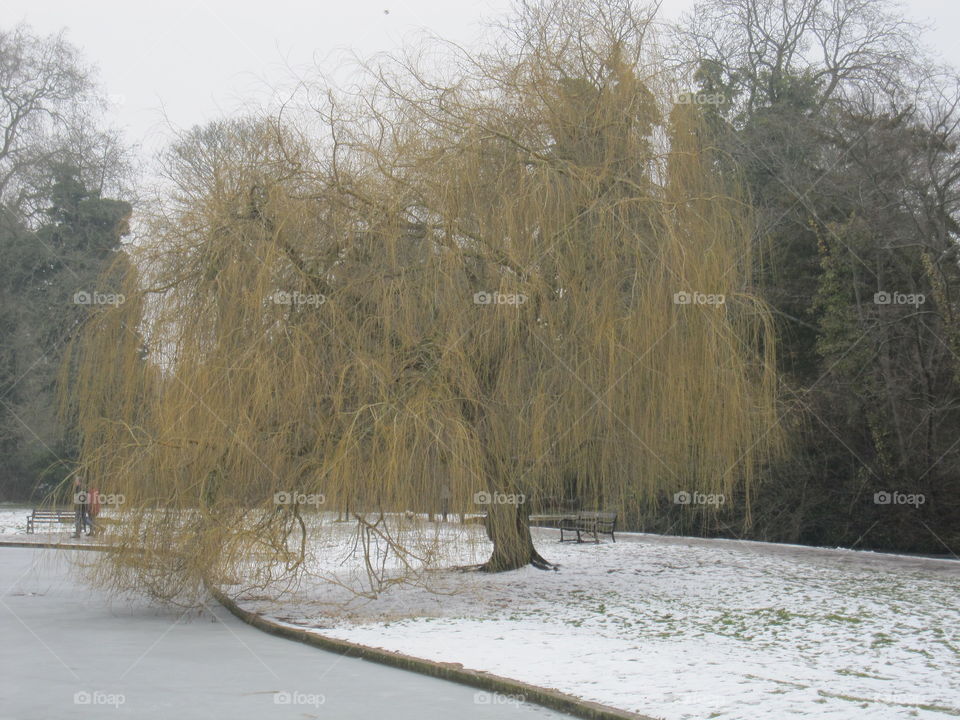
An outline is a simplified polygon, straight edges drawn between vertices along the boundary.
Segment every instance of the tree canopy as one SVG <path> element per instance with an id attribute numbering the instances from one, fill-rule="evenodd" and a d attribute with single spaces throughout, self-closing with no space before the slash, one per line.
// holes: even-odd
<path id="1" fill-rule="evenodd" d="M 328 88 L 329 101 L 301 125 L 267 117 L 216 123 L 187 133 L 165 158 L 172 191 L 134 250 L 122 290 L 127 302 L 98 313 L 75 350 L 80 369 L 75 388 L 84 472 L 105 491 L 123 495 L 122 519 L 106 538 L 119 552 L 103 555 L 104 581 L 169 597 L 206 579 L 244 574 L 254 556 L 262 573 L 295 573 L 331 526 L 307 511 L 312 497 L 326 510 L 346 509 L 400 561 L 400 572 L 445 558 L 425 546 L 490 541 L 493 548 L 480 570 L 553 566 L 532 544 L 527 515 L 575 496 L 586 507 L 631 507 L 677 491 L 726 494 L 746 502 L 758 468 L 778 447 L 775 342 L 770 315 L 752 288 L 753 218 L 736 176 L 709 142 L 698 107 L 674 103 L 676 83 L 657 56 L 650 19 L 629 4 L 595 3 L 522 8 L 517 33 L 473 57 L 446 47 L 454 73 L 429 72 L 411 60 L 386 60 L 369 66 L 368 82 L 356 96 Z M 467 526 L 441 536 L 434 526 L 404 522 L 404 512 L 435 512 L 445 488 L 454 512 L 486 514 L 486 534 Z"/>

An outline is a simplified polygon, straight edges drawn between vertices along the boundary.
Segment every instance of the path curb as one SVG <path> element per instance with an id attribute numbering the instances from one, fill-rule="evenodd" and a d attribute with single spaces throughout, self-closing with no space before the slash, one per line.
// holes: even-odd
<path id="1" fill-rule="evenodd" d="M 50 549 L 87 550 L 104 551 L 108 549 L 107 546 L 77 543 L 73 543 L 54 541 L 43 541 L 37 542 L 0 540 L 0 547 L 8 547 Z"/>

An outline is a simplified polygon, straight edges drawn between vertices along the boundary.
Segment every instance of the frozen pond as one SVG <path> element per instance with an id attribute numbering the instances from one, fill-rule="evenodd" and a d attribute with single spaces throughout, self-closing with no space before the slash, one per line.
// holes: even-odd
<path id="1" fill-rule="evenodd" d="M 112 601 L 74 580 L 63 551 L 0 547 L 0 668 L 0 720 L 46 720 L 50 718 L 230 718 L 234 720 L 276 718 L 357 718 L 382 717 L 397 720 L 449 717 L 459 720 L 497 718 L 561 718 L 566 716 L 502 696 L 353 658 L 349 658 L 265 634 L 242 623 L 214 602 L 202 613 L 159 608 L 142 601 Z"/>

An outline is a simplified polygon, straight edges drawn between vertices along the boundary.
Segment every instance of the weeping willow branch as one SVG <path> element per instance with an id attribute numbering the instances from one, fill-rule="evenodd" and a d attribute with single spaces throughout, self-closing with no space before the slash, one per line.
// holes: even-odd
<path id="1" fill-rule="evenodd" d="M 696 106 L 671 104 L 673 82 L 659 67 L 650 19 L 628 3 L 598 2 L 553 4 L 564 12 L 543 12 L 529 5 L 519 30 L 488 54 L 451 57 L 454 77 L 439 77 L 407 61 L 373 67 L 361 98 L 329 89 L 334 101 L 313 119 L 317 134 L 268 118 L 225 121 L 186 134 L 165 157 L 171 193 L 148 219 L 148 237 L 123 260 L 125 303 L 93 316 L 71 349 L 67 405 L 80 437 L 82 470 L 101 490 L 125 497 L 107 518 L 105 538 L 113 547 L 95 566 L 102 584 L 181 601 L 210 577 L 261 587 L 311 572 L 368 595 L 438 568 L 472 565 L 486 571 L 555 566 L 535 549 L 527 517 L 574 500 L 586 507 L 628 510 L 681 490 L 747 497 L 766 458 L 778 451 L 775 339 L 769 310 L 752 292 L 754 222 L 736 177 L 714 149 Z M 336 517 L 355 520 L 356 536 Z M 428 521 L 443 512 L 449 523 Z"/>

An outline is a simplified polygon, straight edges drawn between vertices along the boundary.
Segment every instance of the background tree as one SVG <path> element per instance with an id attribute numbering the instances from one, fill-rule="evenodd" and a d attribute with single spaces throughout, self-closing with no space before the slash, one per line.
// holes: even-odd
<path id="1" fill-rule="evenodd" d="M 76 292 L 109 291 L 109 284 L 98 284 L 98 278 L 110 263 L 123 234 L 127 233 L 131 205 L 103 197 L 123 185 L 129 173 L 125 152 L 114 132 L 106 129 L 97 111 L 104 103 L 76 50 L 59 36 L 41 39 L 22 26 L 0 33 L 0 247 L 5 261 L 0 269 L 0 413 L 0 499 L 25 499 L 41 484 L 51 488 L 69 469 L 75 450 L 57 417 L 56 380 L 63 347 L 92 308 L 74 301 Z"/>
<path id="2" fill-rule="evenodd" d="M 760 0 L 718 0 L 699 4 L 681 31 L 693 82 L 714 102 L 707 109 L 717 141 L 743 171 L 761 224 L 757 242 L 765 262 L 759 273 L 759 290 L 777 315 L 781 374 L 790 404 L 783 418 L 794 438 L 787 459 L 771 468 L 770 481 L 761 488 L 756 538 L 942 552 L 956 540 L 956 387 L 951 378 L 955 348 L 956 240 L 956 82 L 950 73 L 937 69 L 918 45 L 917 28 L 901 18 L 893 5 L 878 2 L 801 0 L 783 3 Z M 924 493 L 927 503 L 920 507 L 875 506 L 874 492 Z M 878 292 L 923 295 L 928 301 L 918 307 L 879 306 L 874 297 Z M 667 508 L 651 525 L 669 528 L 678 517 Z M 737 522 L 736 507 L 720 523 Z"/>

